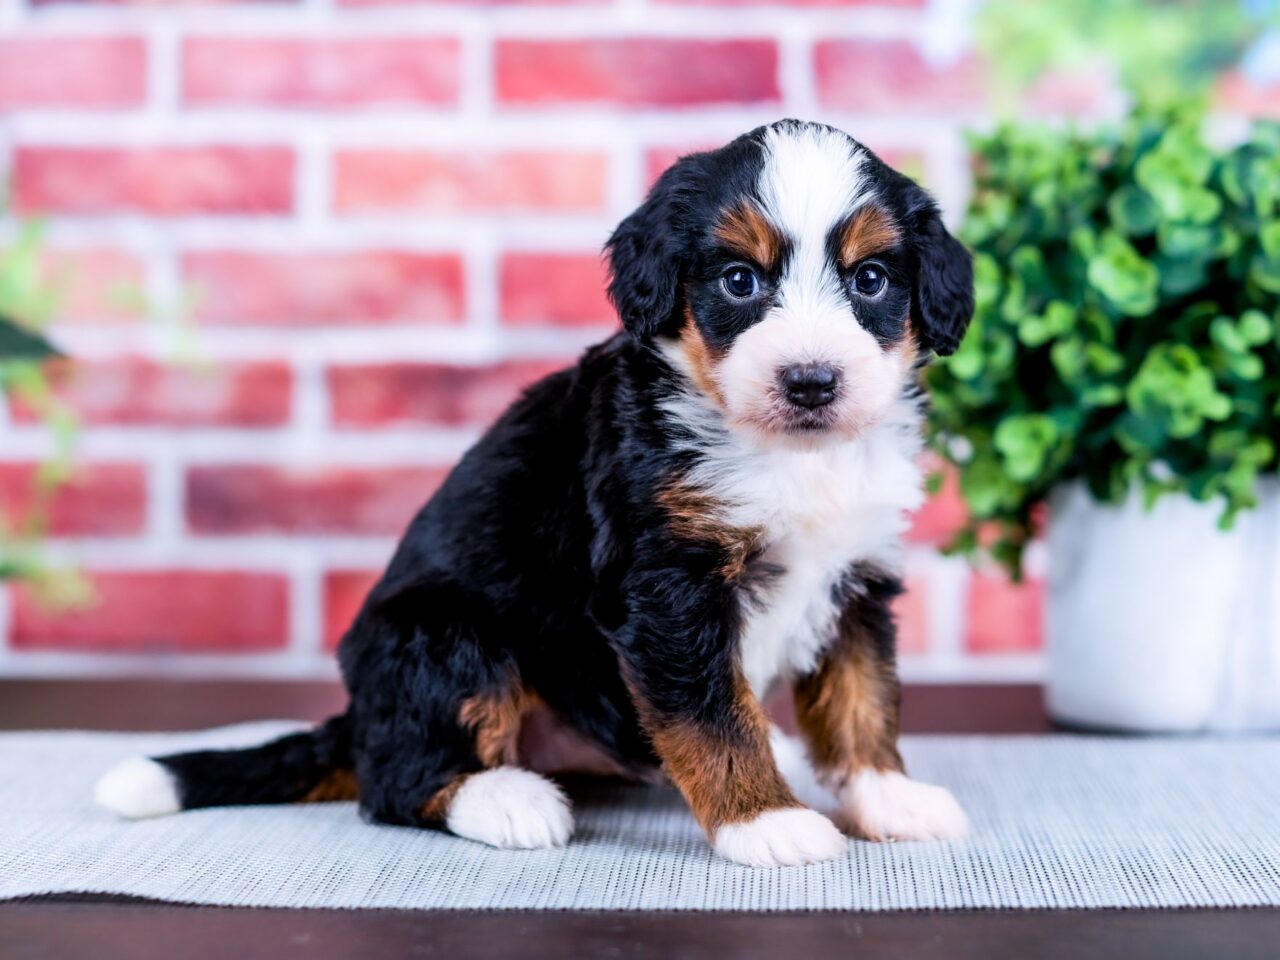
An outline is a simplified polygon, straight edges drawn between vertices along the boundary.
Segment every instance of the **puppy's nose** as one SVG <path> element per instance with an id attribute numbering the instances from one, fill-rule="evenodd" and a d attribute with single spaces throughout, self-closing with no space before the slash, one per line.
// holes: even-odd
<path id="1" fill-rule="evenodd" d="M 789 366 L 781 371 L 780 378 L 788 400 L 797 405 L 809 409 L 816 409 L 830 404 L 835 398 L 840 378 L 839 370 L 830 364 L 820 363 L 808 363 Z"/>

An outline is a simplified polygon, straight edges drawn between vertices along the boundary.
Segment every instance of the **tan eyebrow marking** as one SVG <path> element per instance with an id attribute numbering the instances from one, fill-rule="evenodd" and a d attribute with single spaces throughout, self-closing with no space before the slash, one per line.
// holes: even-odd
<path id="1" fill-rule="evenodd" d="M 873 254 L 895 246 L 901 242 L 902 236 L 898 225 L 888 213 L 878 206 L 868 204 L 855 212 L 845 226 L 840 244 L 840 262 L 842 267 L 849 267 Z"/>
<path id="2" fill-rule="evenodd" d="M 715 236 L 727 246 L 763 268 L 774 269 L 780 261 L 785 242 L 782 234 L 755 205 L 744 201 L 722 213 L 716 226 Z"/>

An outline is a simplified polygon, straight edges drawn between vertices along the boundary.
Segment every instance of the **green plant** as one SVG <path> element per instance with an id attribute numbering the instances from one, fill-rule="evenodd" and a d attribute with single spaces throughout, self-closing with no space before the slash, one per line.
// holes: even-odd
<path id="1" fill-rule="evenodd" d="M 933 367 L 926 379 L 933 401 L 931 442 L 959 471 L 961 491 L 973 517 L 954 545 L 965 552 L 984 545 L 1017 576 L 1024 547 L 1035 532 L 1037 507 L 1055 485 L 1079 478 L 1101 502 L 1119 502 L 1136 484 L 1149 502 L 1171 491 L 1223 504 L 1223 524 L 1255 502 L 1258 475 L 1276 470 L 1276 439 L 1280 433 L 1280 125 L 1259 125 L 1245 144 L 1217 150 L 1203 140 L 1198 112 L 1142 109 L 1124 126 L 1091 134 L 1009 126 L 972 139 L 977 183 L 962 235 L 975 253 L 977 308 L 972 328 L 956 354 Z"/>
<path id="2" fill-rule="evenodd" d="M 36 473 L 30 507 L 20 517 L 0 510 L 0 580 L 21 578 L 36 581 L 47 593 L 58 595 L 81 592 L 74 578 L 53 573 L 42 561 L 39 549 L 49 499 L 69 475 L 75 428 L 74 420 L 51 391 L 46 375 L 46 363 L 60 354 L 40 332 L 56 311 L 60 283 L 47 273 L 40 228 L 29 223 L 21 229 L 16 239 L 0 253 L 0 392 L 30 408 L 48 429 L 53 441 L 53 452 Z"/>
<path id="3" fill-rule="evenodd" d="M 1049 68 L 1073 71 L 1111 68 L 1125 89 L 1144 103 L 1169 105 L 1206 91 L 1223 69 L 1239 63 L 1242 51 L 1280 18 L 1280 6 L 1273 0 L 1071 0 L 1067 2 L 1029 2 L 1025 0 L 987 0 L 977 18 L 977 41 L 991 67 L 999 89 L 1017 91 Z"/>

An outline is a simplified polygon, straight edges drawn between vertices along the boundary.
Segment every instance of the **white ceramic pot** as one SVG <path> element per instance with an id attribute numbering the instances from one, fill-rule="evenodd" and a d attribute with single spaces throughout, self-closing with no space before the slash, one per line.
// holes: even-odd
<path id="1" fill-rule="evenodd" d="M 1280 483 L 1271 477 L 1260 487 L 1260 507 L 1240 514 L 1231 532 L 1218 530 L 1220 504 L 1200 504 L 1180 496 L 1165 496 L 1149 514 L 1136 493 L 1118 508 L 1096 504 L 1081 483 L 1057 489 L 1050 502 L 1047 620 L 1048 663 L 1047 694 L 1049 712 L 1063 723 L 1146 732 L 1280 730 Z"/>

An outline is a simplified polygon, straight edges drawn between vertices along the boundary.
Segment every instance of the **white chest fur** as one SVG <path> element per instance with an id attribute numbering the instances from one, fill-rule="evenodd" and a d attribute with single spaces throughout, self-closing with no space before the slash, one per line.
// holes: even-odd
<path id="1" fill-rule="evenodd" d="M 752 597 L 744 597 L 740 656 L 744 673 L 754 692 L 761 697 L 776 678 L 810 670 L 833 635 L 839 611 L 832 592 L 854 562 L 872 560 L 891 570 L 898 567 L 901 538 L 908 524 L 906 513 L 923 503 L 918 414 L 914 404 L 902 401 L 891 418 L 853 440 L 813 450 L 777 448 L 753 449 L 725 435 L 710 445 L 699 444 L 701 460 L 688 479 L 722 505 L 723 520 L 737 527 L 762 530 L 765 551 L 760 560 L 778 571 Z"/>

